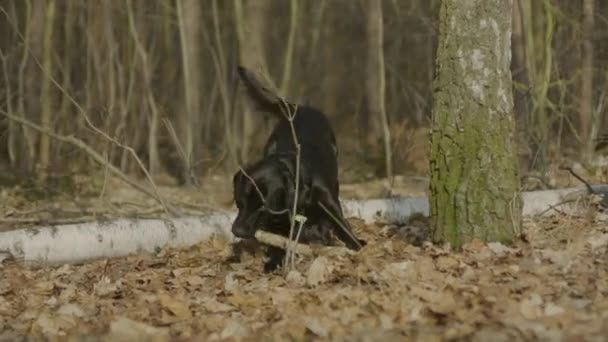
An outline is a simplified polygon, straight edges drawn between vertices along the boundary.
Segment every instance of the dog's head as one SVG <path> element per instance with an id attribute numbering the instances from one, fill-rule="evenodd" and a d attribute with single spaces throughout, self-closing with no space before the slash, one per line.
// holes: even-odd
<path id="1" fill-rule="evenodd" d="M 259 227 L 269 228 L 278 217 L 286 217 L 290 213 L 285 209 L 291 209 L 291 205 L 294 191 L 294 181 L 287 166 L 279 160 L 268 158 L 235 173 L 233 180 L 233 196 L 239 212 L 232 226 L 232 233 L 236 236 L 242 238 L 252 238 Z"/>

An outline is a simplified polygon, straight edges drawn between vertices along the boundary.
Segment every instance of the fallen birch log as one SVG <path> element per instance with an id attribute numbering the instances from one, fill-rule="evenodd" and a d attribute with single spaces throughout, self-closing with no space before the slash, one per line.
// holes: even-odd
<path id="1" fill-rule="evenodd" d="M 236 213 L 219 211 L 206 216 L 195 218 L 179 218 L 167 220 L 157 219 L 143 219 L 135 220 L 127 219 L 56 226 L 47 226 L 0 232 L 0 258 L 7 255 L 27 263 L 50 264 L 78 263 L 93 259 L 119 257 L 140 251 L 152 252 L 158 248 L 187 246 L 209 239 L 213 236 L 221 236 L 229 240 L 233 239 L 230 228 Z M 379 221 L 394 223 L 404 222 L 414 213 L 428 214 L 428 201 L 426 197 L 395 197 L 395 198 L 360 200 L 346 200 L 342 201 L 345 217 L 357 217 L 368 223 Z M 528 192 L 523 194 L 524 205 L 523 213 L 526 217 L 540 214 L 554 207 L 563 212 L 572 212 L 577 209 L 575 203 L 563 203 L 570 198 L 575 198 L 588 192 L 583 188 L 564 189 Z M 597 191 L 608 190 L 608 185 L 593 186 Z"/>
<path id="2" fill-rule="evenodd" d="M 230 231 L 231 222 L 234 218 L 234 214 L 218 212 L 205 217 L 195 218 L 179 218 L 167 220 L 155 219 L 119 219 L 110 221 L 73 224 L 51 227 L 47 226 L 23 229 L 0 233 L 0 253 L 7 253 L 12 257 L 27 263 L 42 264 L 52 264 L 77 263 L 95 259 L 118 257 L 141 251 L 152 252 L 159 248 L 188 246 L 204 240 L 210 239 L 214 235 L 232 239 L 232 235 Z"/>

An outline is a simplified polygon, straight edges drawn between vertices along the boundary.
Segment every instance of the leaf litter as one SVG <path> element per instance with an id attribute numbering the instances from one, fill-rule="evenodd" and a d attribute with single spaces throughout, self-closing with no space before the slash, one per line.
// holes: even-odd
<path id="1" fill-rule="evenodd" d="M 263 256 L 256 252 L 244 253 L 239 263 L 230 259 L 232 247 L 227 241 L 213 239 L 188 248 L 164 249 L 160 252 L 58 267 L 27 267 L 10 258 L 0 261 L 0 340 L 46 339 L 75 341 L 94 338 L 100 341 L 341 340 L 367 341 L 378 340 L 468 340 L 479 341 L 560 340 L 603 341 L 608 334 L 608 228 L 604 214 L 598 212 L 595 216 L 576 218 L 561 215 L 525 220 L 525 236 L 509 246 L 475 240 L 465 245 L 462 252 L 424 242 L 415 246 L 395 228 L 352 221 L 358 232 L 369 244 L 355 255 L 328 254 L 297 258 L 296 268 L 288 273 L 263 274 Z"/>

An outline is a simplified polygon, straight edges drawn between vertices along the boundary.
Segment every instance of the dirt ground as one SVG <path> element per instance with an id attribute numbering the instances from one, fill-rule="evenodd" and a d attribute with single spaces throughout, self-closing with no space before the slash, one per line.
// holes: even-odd
<path id="1" fill-rule="evenodd" d="M 329 340 L 343 341 L 410 340 L 435 341 L 449 340 L 498 341 L 604 341 L 608 333 L 608 215 L 590 207 L 586 214 L 576 217 L 556 213 L 550 217 L 526 219 L 524 232 L 512 246 L 474 241 L 466 245 L 461 254 L 427 242 L 417 245 L 428 233 L 426 225 L 420 223 L 401 227 L 379 223 L 366 226 L 354 217 L 350 219 L 358 235 L 368 241 L 368 245 L 356 255 L 333 253 L 299 258 L 292 272 L 262 273 L 263 257 L 261 247 L 244 254 L 239 262 L 231 261 L 232 247 L 228 242 L 216 239 L 185 249 L 163 249 L 154 254 L 141 254 L 84 264 L 41 268 L 7 259 L 0 260 L 0 341 L 41 340 L 86 341 Z M 41 224 L 57 224 L 120 216 L 155 217 L 166 215 L 157 203 L 110 178 L 100 184 L 85 178 L 75 181 L 73 193 L 57 193 L 48 198 L 33 201 L 24 187 L 4 188 L 0 193 L 0 231 Z M 159 191 L 167 201 L 179 206 L 183 213 L 198 215 L 214 209 L 232 207 L 229 178 L 211 176 L 198 189 L 186 190 L 159 183 Z M 342 185 L 343 198 L 359 198 L 386 196 L 390 187 L 384 180 Z M 390 194 L 422 195 L 426 192 L 427 184 L 424 178 L 400 176 L 395 182 Z M 558 182 L 563 186 L 579 186 L 577 182 L 567 177 Z"/>
<path id="2" fill-rule="evenodd" d="M 143 254 L 80 265 L 39 268 L 26 267 L 6 259 L 0 266 L 0 341 L 20 341 L 26 336 L 33 339 L 70 340 L 144 341 L 237 340 L 340 340 L 366 341 L 411 339 L 429 341 L 452 340 L 503 341 L 537 340 L 603 341 L 608 334 L 608 230 L 606 214 L 596 212 L 583 217 L 556 216 L 526 221 L 524 235 L 511 247 L 472 241 L 459 253 L 428 244 L 416 247 L 401 238 L 403 227 L 373 225 L 365 226 L 355 220 L 351 221 L 359 234 L 370 243 L 356 255 L 327 254 L 297 260 L 296 269 L 288 273 L 265 274 L 261 272 L 263 260 L 260 250 L 244 254 L 239 262 L 228 262 L 232 247 L 226 241 L 212 240 L 186 249 L 162 250 L 155 254 Z"/>

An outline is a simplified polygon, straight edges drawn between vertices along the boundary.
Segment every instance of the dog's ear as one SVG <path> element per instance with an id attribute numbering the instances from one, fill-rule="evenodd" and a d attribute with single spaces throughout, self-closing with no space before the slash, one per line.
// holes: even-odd
<path id="1" fill-rule="evenodd" d="M 348 248 L 355 250 L 359 250 L 365 245 L 364 241 L 358 239 L 352 231 L 349 224 L 345 219 L 338 199 L 324 186 L 316 186 L 314 189 L 316 199 L 321 213 L 326 216 L 327 220 L 331 223 L 335 234 L 339 239 L 345 243 Z"/>

